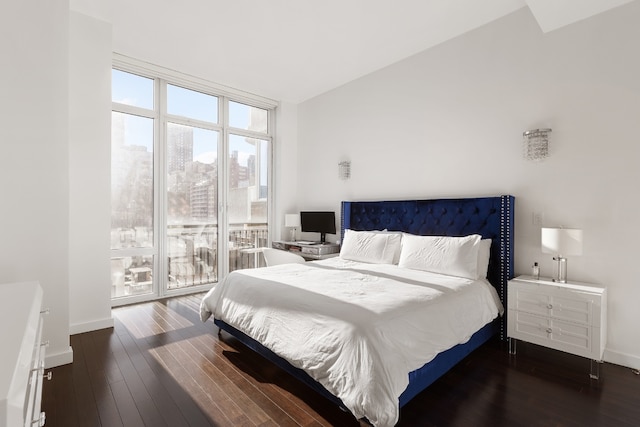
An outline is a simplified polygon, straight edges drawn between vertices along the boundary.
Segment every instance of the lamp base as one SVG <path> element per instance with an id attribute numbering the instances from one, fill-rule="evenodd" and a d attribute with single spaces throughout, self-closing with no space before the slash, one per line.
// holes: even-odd
<path id="1" fill-rule="evenodd" d="M 294 226 L 290 231 L 290 240 L 291 242 L 295 242 L 296 240 L 296 229 Z"/>
<path id="2" fill-rule="evenodd" d="M 559 255 L 559 256 L 553 258 L 554 261 L 557 261 L 557 272 L 556 277 L 552 279 L 554 282 L 565 283 L 567 282 L 567 259 Z"/>

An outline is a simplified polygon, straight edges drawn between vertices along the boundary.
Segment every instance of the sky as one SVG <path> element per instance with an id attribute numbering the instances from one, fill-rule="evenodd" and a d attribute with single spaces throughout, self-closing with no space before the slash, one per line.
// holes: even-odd
<path id="1" fill-rule="evenodd" d="M 219 110 L 218 112 L 219 99 L 214 96 L 167 84 L 167 113 L 213 123 L 218 123 Z M 113 69 L 112 74 L 112 101 L 151 110 L 154 104 L 154 80 Z M 126 115 L 125 121 L 125 144 L 130 145 L 138 145 L 145 146 L 149 152 L 153 150 L 153 120 L 137 116 Z M 194 140 L 193 151 L 194 159 L 206 163 L 212 163 L 217 156 L 218 131 L 194 127 Z M 251 111 L 254 107 L 235 102 L 229 102 L 229 122 L 230 126 L 241 129 L 248 129 Z M 250 155 L 257 154 L 255 146 L 247 142 L 247 138 L 237 136 L 230 138 L 229 152 L 237 151 L 240 164 L 245 165 Z M 266 167 L 261 169 L 266 173 Z M 262 158 L 266 161 L 266 155 Z"/>

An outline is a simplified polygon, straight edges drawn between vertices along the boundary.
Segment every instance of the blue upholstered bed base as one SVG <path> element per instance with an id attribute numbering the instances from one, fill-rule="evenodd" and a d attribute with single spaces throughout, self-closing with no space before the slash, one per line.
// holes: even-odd
<path id="1" fill-rule="evenodd" d="M 437 355 L 434 359 L 419 369 L 409 374 L 409 384 L 399 398 L 400 408 L 407 403 L 414 397 L 429 386 L 463 359 L 474 350 L 486 342 L 500 331 L 500 320 L 497 319 L 486 325 L 474 334 L 467 343 L 458 345 Z"/>
<path id="2" fill-rule="evenodd" d="M 409 385 L 399 398 L 399 404 L 401 408 L 418 394 L 434 382 L 474 350 L 497 334 L 500 329 L 500 320 L 496 320 L 486 325 L 472 336 L 468 342 L 454 347 L 439 354 L 430 362 L 419 369 L 409 374 Z M 299 380 L 338 406 L 346 410 L 345 406 L 340 399 L 328 391 L 319 383 L 312 378 L 304 371 L 291 365 L 290 363 L 242 332 L 222 321 L 214 318 L 214 323 L 222 330 L 226 331 L 245 345 Z"/>
<path id="3" fill-rule="evenodd" d="M 492 238 L 491 252 L 487 279 L 497 290 L 501 300 L 506 307 L 507 281 L 513 277 L 513 235 L 514 197 L 506 195 L 494 197 L 450 199 L 391 201 L 342 202 L 341 221 L 341 231 L 344 236 L 344 229 L 363 230 L 380 230 L 399 231 L 421 235 L 437 235 L 460 236 L 479 233 L 484 238 Z M 471 352 L 499 333 L 501 339 L 506 339 L 505 330 L 505 320 L 504 316 L 495 320 L 475 333 L 467 343 L 461 344 L 441 353 L 433 360 L 421 368 L 409 374 L 409 385 L 398 399 L 401 407 L 454 366 Z M 215 318 L 215 323 L 219 328 L 228 332 L 244 344 L 302 381 L 338 405 L 344 407 L 341 401 L 303 371 L 293 366 L 256 341 L 229 325 Z"/>

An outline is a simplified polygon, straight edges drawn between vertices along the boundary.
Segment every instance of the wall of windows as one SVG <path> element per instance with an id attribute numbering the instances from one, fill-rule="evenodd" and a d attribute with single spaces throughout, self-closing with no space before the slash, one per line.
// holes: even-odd
<path id="1" fill-rule="evenodd" d="M 112 71 L 111 238 L 111 290 L 113 305 L 153 298 L 173 293 L 206 289 L 229 271 L 263 265 L 258 248 L 268 245 L 269 227 L 273 105 L 252 99 L 240 99 L 202 84 L 138 68 L 125 63 L 115 63 Z"/>

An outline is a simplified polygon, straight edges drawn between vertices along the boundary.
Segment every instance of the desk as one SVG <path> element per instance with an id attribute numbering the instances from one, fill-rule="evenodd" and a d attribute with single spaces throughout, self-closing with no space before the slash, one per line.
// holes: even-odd
<path id="1" fill-rule="evenodd" d="M 298 254 L 307 260 L 319 260 L 339 256 L 340 248 L 340 244 L 330 243 L 321 244 L 319 243 L 310 244 L 293 241 L 275 241 L 271 243 L 273 248 L 287 251 Z"/>

